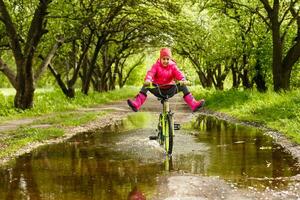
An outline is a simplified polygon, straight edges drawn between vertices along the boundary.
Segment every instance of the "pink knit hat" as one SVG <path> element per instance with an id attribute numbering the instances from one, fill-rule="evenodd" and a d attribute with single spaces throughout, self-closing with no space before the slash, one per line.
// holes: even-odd
<path id="1" fill-rule="evenodd" d="M 172 54 L 170 49 L 168 48 L 162 48 L 160 51 L 160 58 L 164 57 L 165 56 L 172 57 Z"/>

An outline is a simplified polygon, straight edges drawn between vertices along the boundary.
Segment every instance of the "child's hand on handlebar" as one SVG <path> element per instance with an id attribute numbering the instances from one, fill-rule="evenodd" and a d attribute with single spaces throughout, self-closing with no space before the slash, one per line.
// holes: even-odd
<path id="1" fill-rule="evenodd" d="M 180 86 L 190 86 L 191 84 L 191 82 L 189 81 L 183 80 L 185 81 L 179 81 Z"/>
<path id="2" fill-rule="evenodd" d="M 145 81 L 143 85 L 143 86 L 147 87 L 151 86 L 150 87 L 152 86 L 152 82 L 149 81 Z"/>

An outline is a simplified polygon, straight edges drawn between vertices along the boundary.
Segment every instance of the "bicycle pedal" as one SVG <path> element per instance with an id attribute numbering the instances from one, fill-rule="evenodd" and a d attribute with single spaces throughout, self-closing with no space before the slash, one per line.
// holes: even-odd
<path id="1" fill-rule="evenodd" d="M 181 126 L 182 125 L 174 123 L 174 130 L 180 130 Z"/>
<path id="2" fill-rule="evenodd" d="M 152 140 L 157 140 L 158 138 L 158 136 L 149 136 L 149 139 Z"/>

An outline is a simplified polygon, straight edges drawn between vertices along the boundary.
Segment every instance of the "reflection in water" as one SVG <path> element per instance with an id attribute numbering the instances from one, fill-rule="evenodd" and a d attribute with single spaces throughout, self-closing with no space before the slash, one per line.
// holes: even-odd
<path id="1" fill-rule="evenodd" d="M 265 136 L 256 130 L 234 125 L 208 117 L 199 117 L 192 125 L 194 130 L 186 132 L 176 132 L 174 140 L 174 153 L 172 157 L 165 156 L 163 149 L 155 141 L 149 140 L 147 136 L 155 134 L 153 128 L 146 129 L 144 125 L 148 123 L 149 118 L 142 123 L 135 123 L 136 119 L 130 118 L 116 127 L 112 126 L 103 131 L 92 133 L 85 133 L 74 137 L 65 143 L 46 146 L 18 158 L 12 167 L 0 170 L 0 199 L 14 200 L 25 199 L 59 199 L 90 200 L 94 199 L 101 200 L 127 200 L 130 196 L 151 199 L 156 194 L 158 177 L 180 173 L 196 174 L 210 176 L 218 176 L 242 187 L 249 186 L 257 188 L 283 188 L 290 181 L 288 177 L 299 174 L 299 170 L 296 166 L 296 161 L 279 146 L 274 143 L 271 138 Z M 191 131 L 196 136 L 190 136 Z"/>
<path id="2" fill-rule="evenodd" d="M 128 198 L 126 199 L 131 200 L 146 200 L 146 199 L 143 193 L 136 188 L 138 187 L 134 187 L 134 189 L 128 194 Z"/>
<path id="3" fill-rule="evenodd" d="M 84 200 L 95 199 L 103 200 L 105 199 L 126 200 L 130 192 L 135 191 L 134 188 L 138 185 L 139 191 L 146 191 L 143 195 L 151 196 L 151 194 L 155 192 L 157 177 L 160 174 L 164 167 L 162 163 L 142 163 L 131 156 L 119 151 L 115 151 L 115 146 L 113 146 L 119 138 L 120 134 L 108 133 L 104 134 L 85 134 L 75 137 L 66 143 L 47 146 L 18 158 L 14 167 L 4 171 L 0 171 L 3 175 L 0 181 L 0 199 L 7 199 L 11 200 L 24 199 L 58 199 L 62 200 L 67 199 L 80 199 Z"/>
<path id="4" fill-rule="evenodd" d="M 257 187 L 265 186 L 272 187 L 281 187 L 287 184 L 285 177 L 289 177 L 299 174 L 300 170 L 297 166 L 297 161 L 291 157 L 291 155 L 287 153 L 269 137 L 265 136 L 258 130 L 227 123 L 227 122 L 210 117 L 206 117 L 200 116 L 192 125 L 194 129 L 198 130 L 197 139 L 200 142 L 208 144 L 210 146 L 209 155 L 210 160 L 209 165 L 206 170 L 203 160 L 204 156 L 198 155 L 196 159 L 192 159 L 198 161 L 197 173 L 203 173 L 207 175 L 215 175 L 223 177 L 223 178 L 242 185 L 249 185 Z M 182 162 L 186 162 L 184 158 Z"/>
<path id="5" fill-rule="evenodd" d="M 32 166 L 30 160 L 30 156 L 25 155 L 18 159 L 17 161 L 14 168 L 12 170 L 8 170 L 8 176 L 4 176 L 5 179 L 6 177 L 9 181 L 9 185 L 6 185 L 8 191 L 5 197 L 0 199 L 12 200 L 13 199 L 26 199 L 27 196 L 30 199 L 37 200 L 41 199 L 40 197 L 40 193 L 35 178 L 33 174 Z"/>
<path id="6" fill-rule="evenodd" d="M 172 157 L 173 159 L 173 157 L 167 154 L 166 154 L 164 162 L 165 170 L 166 171 L 173 171 L 174 170 L 173 165 Z"/>

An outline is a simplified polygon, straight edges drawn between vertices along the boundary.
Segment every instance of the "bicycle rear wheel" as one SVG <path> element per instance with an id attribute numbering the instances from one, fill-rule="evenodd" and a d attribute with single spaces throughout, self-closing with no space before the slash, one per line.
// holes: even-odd
<path id="1" fill-rule="evenodd" d="M 165 125 L 166 126 L 165 131 L 165 148 L 166 152 L 170 155 L 172 154 L 173 146 L 173 137 L 174 131 L 173 120 L 173 116 L 169 114 L 168 114 L 166 118 Z"/>

